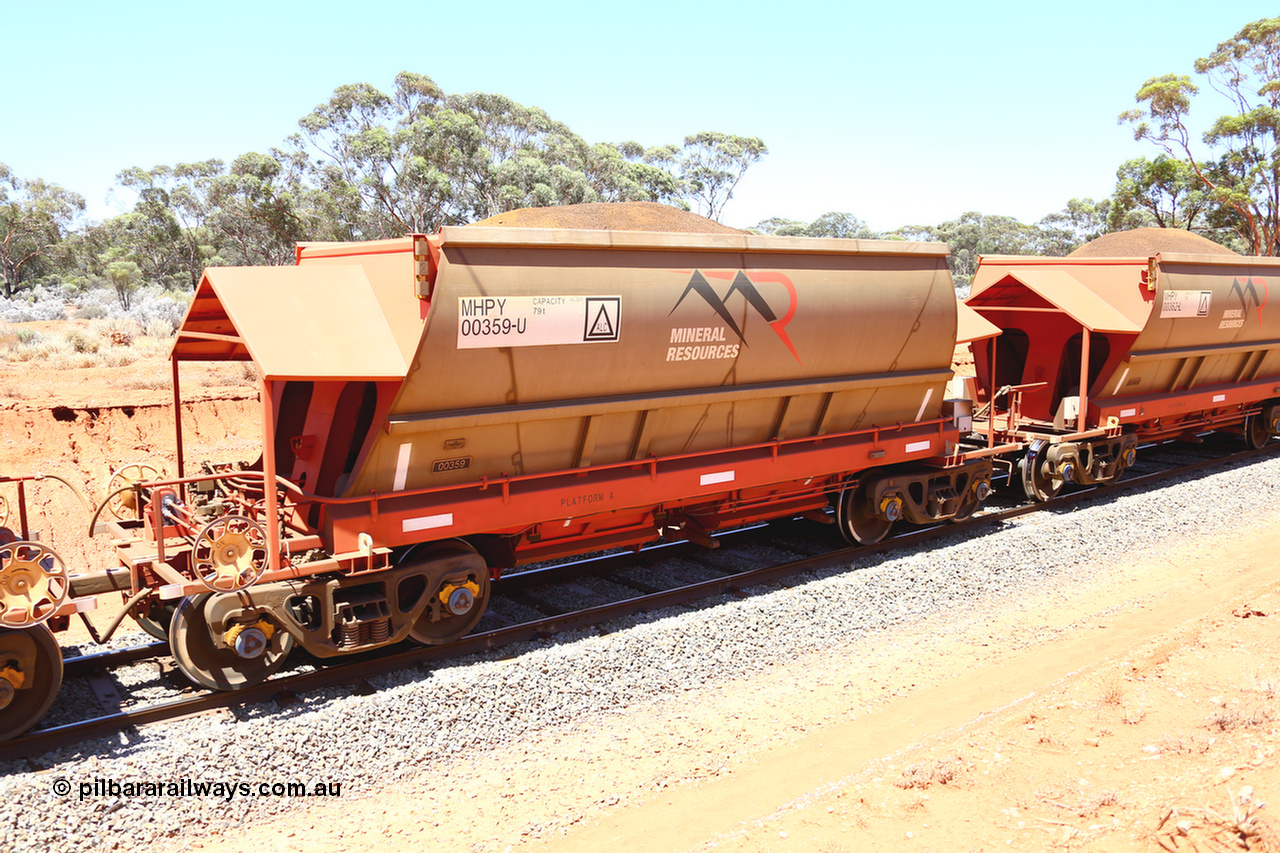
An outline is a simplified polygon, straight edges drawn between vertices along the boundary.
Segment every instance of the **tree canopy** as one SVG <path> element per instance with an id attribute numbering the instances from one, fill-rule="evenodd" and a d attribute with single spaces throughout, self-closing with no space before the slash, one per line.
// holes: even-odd
<path id="1" fill-rule="evenodd" d="M 84 209 L 85 203 L 82 197 L 57 185 L 38 179 L 23 180 L 6 165 L 0 162 L 0 275 L 3 279 L 4 295 L 9 298 L 49 264 L 54 252 Z"/>
<path id="2" fill-rule="evenodd" d="M 54 274 L 79 286 L 114 286 L 122 306 L 141 281 L 176 290 L 195 288 L 206 265 L 289 264 L 297 241 L 364 240 L 433 232 L 443 225 L 464 224 L 517 208 L 591 202 L 650 201 L 697 209 L 718 220 L 749 168 L 768 152 L 761 139 L 710 131 L 688 135 L 681 144 L 643 145 L 634 141 L 590 143 L 544 111 L 496 93 L 447 94 L 428 76 L 403 71 L 388 93 L 366 83 L 343 85 L 298 121 L 298 131 L 275 147 L 234 157 L 121 169 L 116 183 L 134 199 L 131 209 L 100 223 L 81 223 L 82 197 L 39 179 L 23 180 L 0 164 L 0 267 L 6 296 L 12 296 L 43 275 Z"/>
<path id="3" fill-rule="evenodd" d="M 1227 100 L 1233 111 L 1216 119 L 1200 136 L 1200 144 L 1194 143 L 1189 118 L 1192 102 L 1201 89 L 1188 75 L 1168 74 L 1148 79 L 1135 96 L 1140 107 L 1121 114 L 1121 121 L 1133 124 L 1135 139 L 1150 141 L 1195 176 L 1194 182 L 1171 166 L 1161 175 L 1138 173 L 1131 189 L 1139 196 L 1153 189 L 1166 200 L 1162 210 L 1172 214 L 1171 200 L 1181 195 L 1188 220 L 1202 214 L 1219 227 L 1231 229 L 1245 241 L 1251 254 L 1280 255 L 1280 37 L 1280 17 L 1253 21 L 1194 64 L 1194 71 Z M 1202 192 L 1203 201 L 1193 195 Z"/>
<path id="4" fill-rule="evenodd" d="M 398 75 L 394 92 L 388 95 L 367 84 L 343 86 L 299 122 L 301 131 L 287 140 L 287 150 L 276 154 L 292 164 L 299 214 L 309 232 L 321 231 L 326 239 L 367 239 L 434 230 L 442 225 L 468 223 L 516 208 L 605 201 L 647 201 L 703 207 L 712 218 L 718 218 L 744 172 L 766 152 L 762 141 L 708 131 L 686 137 L 683 148 L 669 144 L 647 148 L 635 142 L 590 144 L 538 107 L 527 107 L 503 95 L 490 93 L 445 94 L 428 76 L 405 72 Z"/>

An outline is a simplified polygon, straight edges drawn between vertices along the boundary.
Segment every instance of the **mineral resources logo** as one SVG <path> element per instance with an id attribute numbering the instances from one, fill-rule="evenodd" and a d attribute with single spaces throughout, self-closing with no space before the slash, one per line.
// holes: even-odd
<path id="1" fill-rule="evenodd" d="M 1267 282 L 1263 279 L 1248 278 L 1243 287 L 1238 279 L 1234 279 L 1228 296 L 1238 296 L 1243 310 L 1248 310 L 1252 304 L 1257 313 L 1260 329 L 1262 325 L 1261 311 L 1267 302 L 1269 294 L 1269 288 Z M 1261 297 L 1259 293 L 1259 286 L 1261 290 Z"/>
<path id="2" fill-rule="evenodd" d="M 767 323 L 797 361 L 802 362 L 786 332 L 786 327 L 794 317 L 798 302 L 796 288 L 789 278 L 777 272 L 755 272 L 751 278 L 744 271 L 694 271 L 684 291 L 673 307 L 669 315 L 673 314 L 691 293 L 698 295 L 726 325 L 719 326 L 672 327 L 666 361 L 725 359 L 737 358 L 741 346 L 749 346 L 744 333 L 729 309 L 729 303 L 736 292 Z M 786 312 L 780 319 L 755 285 L 768 283 L 781 284 L 790 298 Z M 724 297 L 719 296 L 707 277 L 732 281 Z M 739 342 L 728 342 L 727 330 L 731 330 Z M 691 343 L 695 346 L 677 346 Z"/>

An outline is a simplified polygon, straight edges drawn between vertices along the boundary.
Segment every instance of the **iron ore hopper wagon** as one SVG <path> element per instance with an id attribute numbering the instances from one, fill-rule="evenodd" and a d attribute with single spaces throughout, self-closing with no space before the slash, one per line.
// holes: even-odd
<path id="1" fill-rule="evenodd" d="M 1269 283 L 1280 271 L 1280 259 L 1216 254 L 1158 253 L 1136 257 L 1055 258 L 1000 256 L 982 258 L 966 306 L 1000 331 L 972 345 L 977 375 L 975 434 L 1009 469 L 1031 499 L 1047 500 L 1067 484 L 1111 484 L 1133 463 L 1139 442 L 1173 439 L 1196 441 L 1206 431 L 1240 431 L 1249 447 L 1259 448 L 1280 430 L 1280 306 L 1269 295 Z"/>
<path id="2" fill-rule="evenodd" d="M 713 531 L 759 520 L 795 515 L 836 522 L 851 541 L 877 542 L 899 517 L 915 522 L 965 517 L 986 497 L 992 473 L 991 450 L 964 450 L 968 410 L 944 400 L 957 333 L 957 308 L 944 245 L 716 235 L 466 227 L 388 241 L 354 244 L 300 244 L 293 268 L 211 268 L 205 272 L 172 350 L 178 457 L 175 478 L 140 470 L 113 489 L 99 530 L 110 535 L 119 565 L 44 585 L 38 561 L 30 572 L 43 601 L 35 608 L 4 591 L 0 649 L 11 649 L 11 696 L 28 695 L 0 710 L 0 738 L 33 726 L 56 695 L 62 659 L 51 633 L 98 595 L 121 594 L 128 614 L 168 641 L 181 671 L 206 688 L 235 690 L 278 671 L 295 645 L 322 659 L 402 642 L 445 644 L 472 630 L 485 608 L 492 580 L 517 565 L 667 538 L 711 545 Z M 183 456 L 179 362 L 251 361 L 261 378 L 262 457 L 253 464 L 192 464 Z"/>

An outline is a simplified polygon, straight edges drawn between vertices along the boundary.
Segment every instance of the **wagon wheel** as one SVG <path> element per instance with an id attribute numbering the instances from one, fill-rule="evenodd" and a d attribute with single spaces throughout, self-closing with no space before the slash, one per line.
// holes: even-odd
<path id="1" fill-rule="evenodd" d="M 18 540 L 0 547 L 0 625 L 12 628 L 23 628 L 40 624 L 54 614 L 69 594 L 69 576 L 63 561 L 54 551 L 43 544 Z"/>
<path id="2" fill-rule="evenodd" d="M 1246 418 L 1244 429 L 1244 437 L 1247 448 L 1255 450 L 1260 449 L 1268 443 L 1271 437 L 1270 424 L 1260 415 L 1254 415 Z"/>
<path id="3" fill-rule="evenodd" d="M 426 645 L 441 645 L 457 640 L 472 630 L 484 614 L 490 597 L 490 576 L 488 568 L 469 544 L 459 541 L 449 541 L 425 548 L 410 551 L 401 562 L 434 562 L 455 555 L 472 557 L 473 561 L 468 569 L 458 569 L 443 573 L 447 577 L 457 577 L 465 572 L 465 581 L 461 578 L 441 585 L 438 580 L 428 583 L 426 592 L 433 597 L 410 631 L 410 636 L 414 641 Z"/>
<path id="4" fill-rule="evenodd" d="M 951 520 L 955 522 L 961 522 L 971 517 L 988 494 L 990 490 L 984 481 L 976 480 L 969 485 L 961 499 L 957 509 Z"/>
<path id="5" fill-rule="evenodd" d="M 167 601 L 153 600 L 150 605 L 150 609 L 145 613 L 134 613 L 133 617 L 136 623 L 149 635 L 159 640 L 165 641 L 169 639 L 168 631 L 179 602 L 171 600 Z"/>
<path id="6" fill-rule="evenodd" d="M 881 514 L 871 504 L 871 478 L 863 477 L 851 483 L 841 492 L 837 513 L 840 531 L 847 543 L 868 545 L 878 543 L 886 536 L 892 526 L 892 521 Z"/>
<path id="7" fill-rule="evenodd" d="M 193 683 L 215 690 L 237 690 L 258 684 L 282 668 L 294 643 L 292 635 L 277 627 L 255 657 L 243 657 L 232 649 L 218 646 L 210 635 L 207 605 L 218 598 L 211 592 L 183 599 L 174 614 L 169 630 L 170 647 L 179 668 Z"/>
<path id="8" fill-rule="evenodd" d="M 134 462 L 122 466 L 114 472 L 107 485 L 107 493 L 112 496 L 107 500 L 107 510 L 115 519 L 138 518 L 137 490 L 125 488 L 138 483 L 151 481 L 161 478 L 162 472 L 157 466 L 143 462 Z M 126 489 L 116 494 L 120 489 Z"/>
<path id="9" fill-rule="evenodd" d="M 227 515 L 210 522 L 197 535 L 192 551 L 192 565 L 199 578 L 209 590 L 217 592 L 233 592 L 250 586 L 260 578 L 267 567 L 266 532 L 262 525 L 246 516 Z"/>
<path id="10" fill-rule="evenodd" d="M 51 631 L 42 624 L 21 629 L 0 629 L 0 742 L 15 737 L 31 728 L 40 720 L 56 698 L 62 681 L 63 662 L 60 648 Z"/>
<path id="11" fill-rule="evenodd" d="M 1063 479 L 1055 473 L 1046 470 L 1045 452 L 1049 444 L 1041 439 L 1033 442 L 1024 455 L 1018 462 L 1019 479 L 1025 496 L 1030 500 L 1044 502 L 1056 497 L 1061 490 L 1064 483 Z"/>

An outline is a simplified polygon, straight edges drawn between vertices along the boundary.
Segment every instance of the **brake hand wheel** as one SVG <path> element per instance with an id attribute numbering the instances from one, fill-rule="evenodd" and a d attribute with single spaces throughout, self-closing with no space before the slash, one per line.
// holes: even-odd
<path id="1" fill-rule="evenodd" d="M 111 496 L 107 502 L 107 511 L 118 520 L 125 520 L 129 518 L 137 518 L 138 511 L 136 490 L 130 489 L 113 494 L 117 491 L 140 482 L 161 479 L 162 471 L 154 464 L 143 462 L 133 462 L 122 466 L 114 472 L 107 485 L 107 491 Z"/>
<path id="2" fill-rule="evenodd" d="M 210 522 L 198 533 L 192 552 L 192 564 L 199 579 L 210 590 L 216 592 L 231 592 L 240 590 L 252 585 L 260 578 L 267 568 L 267 535 L 262 525 L 248 517 L 237 515 L 227 515 Z"/>
<path id="3" fill-rule="evenodd" d="M 17 541 L 0 546 L 0 625 L 11 628 L 27 628 L 42 623 L 52 616 L 68 597 L 70 586 L 68 572 L 61 558 L 50 548 L 37 542 Z"/>

